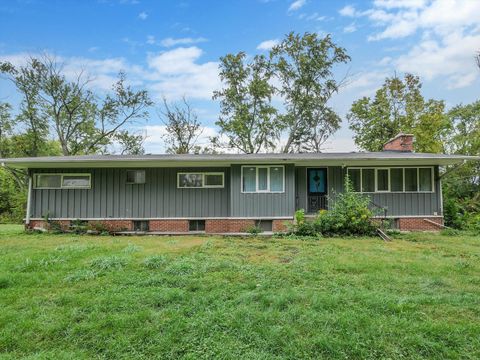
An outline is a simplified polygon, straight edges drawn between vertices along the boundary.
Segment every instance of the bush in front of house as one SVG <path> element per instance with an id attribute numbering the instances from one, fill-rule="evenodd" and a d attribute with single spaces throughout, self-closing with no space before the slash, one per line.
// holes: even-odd
<path id="1" fill-rule="evenodd" d="M 333 204 L 330 210 L 320 210 L 312 222 L 305 219 L 304 209 L 297 211 L 295 215 L 295 223 L 290 230 L 294 234 L 300 236 L 316 236 L 321 235 L 325 236 L 348 235 L 362 236 L 375 234 L 376 228 L 373 218 L 374 214 L 370 208 L 370 198 L 360 193 L 354 191 L 351 183 L 347 176 L 344 183 L 345 190 L 341 193 L 335 194 L 334 200 L 329 202 Z"/>

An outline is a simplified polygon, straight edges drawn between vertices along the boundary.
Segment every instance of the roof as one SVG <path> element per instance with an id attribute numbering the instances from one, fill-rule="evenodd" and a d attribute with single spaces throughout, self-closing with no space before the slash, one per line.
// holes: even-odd
<path id="1" fill-rule="evenodd" d="M 331 153 L 306 153 L 286 154 L 282 153 L 256 154 L 184 154 L 180 155 L 162 154 L 134 155 L 98 155 L 64 156 L 19 158 L 0 159 L 2 165 L 14 168 L 69 168 L 136 167 L 176 167 L 187 166 L 191 167 L 210 166 L 228 166 L 232 164 L 282 164 L 292 163 L 299 166 L 319 166 L 326 165 L 357 166 L 373 165 L 377 166 L 398 165 L 450 165 L 469 160 L 480 161 L 480 157 L 474 156 L 435 154 L 386 151 L 381 152 L 353 152 Z"/>

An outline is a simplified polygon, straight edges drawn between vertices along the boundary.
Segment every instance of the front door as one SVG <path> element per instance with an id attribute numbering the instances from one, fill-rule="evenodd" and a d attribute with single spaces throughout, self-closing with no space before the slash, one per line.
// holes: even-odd
<path id="1" fill-rule="evenodd" d="M 307 168 L 307 213 L 315 213 L 323 209 L 327 209 L 327 168 Z"/>

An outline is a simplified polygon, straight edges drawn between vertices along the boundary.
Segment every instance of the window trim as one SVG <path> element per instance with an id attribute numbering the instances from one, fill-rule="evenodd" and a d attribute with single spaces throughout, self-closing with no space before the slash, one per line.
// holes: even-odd
<path id="1" fill-rule="evenodd" d="M 192 189 L 213 188 L 224 188 L 225 186 L 225 173 L 223 172 L 177 172 L 177 189 Z M 202 175 L 202 186 L 198 187 L 192 187 L 180 186 L 180 176 L 183 175 L 187 175 L 189 174 Z M 220 185 L 206 185 L 205 180 L 205 175 L 221 175 L 222 179 L 222 184 Z"/>
<path id="2" fill-rule="evenodd" d="M 146 182 L 146 170 L 144 169 L 127 169 L 126 172 L 126 180 L 125 184 L 130 185 L 144 185 Z M 144 182 L 140 183 L 141 182 L 129 182 L 128 179 L 128 172 L 132 172 L 130 171 L 138 172 L 142 171 L 144 174 Z"/>
<path id="3" fill-rule="evenodd" d="M 241 193 L 246 194 L 251 193 L 255 194 L 256 193 L 273 193 L 277 194 L 281 193 L 285 193 L 285 182 L 286 176 L 285 169 L 285 165 L 267 165 L 262 164 L 258 165 L 241 165 L 241 176 L 240 187 Z M 250 168 L 255 166 L 256 172 L 255 180 L 256 182 L 255 187 L 255 191 L 243 191 L 243 179 L 244 178 L 243 174 L 244 168 Z M 282 191 L 272 191 L 270 182 L 271 176 L 270 177 L 271 168 L 275 168 L 277 167 L 283 169 L 282 187 Z M 258 187 L 259 182 L 258 181 L 258 168 L 268 168 L 267 175 L 267 190 L 259 190 Z"/>
<path id="4" fill-rule="evenodd" d="M 92 188 L 91 173 L 34 173 L 33 176 L 34 179 L 33 184 L 33 189 L 44 190 L 61 190 L 66 189 L 64 190 L 75 189 L 90 189 Z M 39 175 L 56 176 L 60 176 L 60 187 L 38 187 L 37 184 L 37 178 Z M 87 176 L 89 179 L 89 186 L 63 186 L 63 180 L 64 176 Z"/>
<path id="5" fill-rule="evenodd" d="M 372 194 L 379 193 L 391 193 L 396 194 L 409 193 L 413 194 L 418 193 L 435 193 L 435 177 L 434 166 L 409 166 L 387 167 L 383 166 L 377 167 L 355 167 L 347 167 L 346 174 L 351 169 L 360 169 L 360 193 Z M 362 170 L 365 169 L 375 169 L 375 192 L 363 192 L 363 181 Z M 417 169 L 417 191 L 405 191 L 405 169 L 412 168 Z M 402 169 L 403 175 L 403 182 L 402 186 L 404 191 L 391 191 L 391 186 L 390 179 L 391 181 L 390 169 L 398 169 Z M 430 169 L 431 173 L 432 190 L 424 191 L 420 191 L 420 173 L 419 169 Z M 387 191 L 378 191 L 378 182 L 377 169 L 388 169 L 389 176 L 389 180 L 388 184 L 389 190 Z"/>

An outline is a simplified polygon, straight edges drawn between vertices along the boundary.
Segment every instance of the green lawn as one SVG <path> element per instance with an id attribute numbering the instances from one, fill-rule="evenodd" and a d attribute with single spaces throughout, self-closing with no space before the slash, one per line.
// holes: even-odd
<path id="1" fill-rule="evenodd" d="M 81 358 L 156 358 L 179 359 L 223 358 L 227 359 L 378 358 L 480 358 L 480 238 L 466 235 L 414 234 L 400 235 L 390 244 L 375 238 L 364 238 L 311 240 L 198 237 L 115 237 L 33 234 L 23 234 L 21 227 L 2 225 L 0 229 L 0 358 L 76 359 Z"/>

